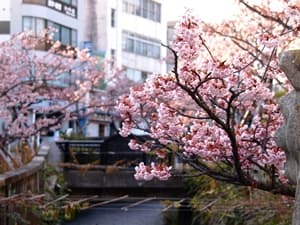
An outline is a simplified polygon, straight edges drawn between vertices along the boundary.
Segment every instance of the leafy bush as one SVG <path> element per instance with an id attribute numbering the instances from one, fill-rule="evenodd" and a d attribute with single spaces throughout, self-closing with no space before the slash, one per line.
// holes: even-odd
<path id="1" fill-rule="evenodd" d="M 201 176 L 188 179 L 189 194 L 192 196 L 191 203 L 194 215 L 193 221 L 192 225 L 286 225 L 291 224 L 291 217 L 293 201 L 292 199 L 285 196 L 275 195 L 249 187 L 242 187 L 218 182 L 206 176 Z"/>

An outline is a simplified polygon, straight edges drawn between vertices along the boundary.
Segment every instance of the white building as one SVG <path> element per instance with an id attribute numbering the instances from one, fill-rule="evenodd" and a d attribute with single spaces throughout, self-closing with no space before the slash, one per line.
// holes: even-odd
<path id="1" fill-rule="evenodd" d="M 23 31 L 30 30 L 38 35 L 44 28 L 53 27 L 57 30 L 54 37 L 56 40 L 60 40 L 62 44 L 66 44 L 83 48 L 88 48 L 95 54 L 108 59 L 112 59 L 116 66 L 125 68 L 127 77 L 135 81 L 145 80 L 151 73 L 163 73 L 167 70 L 165 60 L 167 49 L 161 46 L 161 43 L 166 44 L 167 25 L 166 20 L 165 6 L 162 0 L 10 0 L 10 1 L 0 1 L 0 41 L 8 39 L 11 34 L 17 33 Z M 87 136 L 98 136 L 100 133 L 107 137 L 110 133 L 108 128 L 103 128 L 103 125 L 107 126 L 107 121 L 103 124 L 96 125 L 95 121 L 87 127 Z"/>
<path id="2" fill-rule="evenodd" d="M 119 68 L 122 66 L 126 68 L 126 73 L 128 77 L 135 81 L 143 80 L 152 73 L 157 72 L 166 72 L 166 65 L 163 59 L 166 57 L 166 49 L 160 45 L 162 43 L 166 44 L 166 20 L 165 7 L 162 0 L 158 1 L 150 0 L 91 0 L 87 6 L 89 21 L 86 28 L 87 35 L 95 48 L 108 59 L 112 58 Z"/>
<path id="3" fill-rule="evenodd" d="M 4 14 L 0 13 L 0 24 L 5 24 L 10 27 L 4 31 L 6 32 L 0 32 L 0 38 L 2 39 L 9 37 L 9 34 L 14 34 L 22 31 L 31 30 L 36 34 L 37 34 L 45 28 L 50 27 L 50 26 L 56 28 L 58 32 L 55 34 L 55 38 L 65 44 L 78 45 L 79 43 L 84 41 L 84 32 L 81 30 L 84 25 L 84 14 L 79 11 L 78 9 L 81 5 L 83 1 L 71 0 L 65 0 L 61 1 L 53 0 L 11 0 L 9 1 L 1 1 L 0 6 L 1 10 L 5 12 Z"/>
<path id="4" fill-rule="evenodd" d="M 108 58 L 113 57 L 118 66 L 125 66 L 128 70 L 128 76 L 135 80 L 142 78 L 153 72 L 165 72 L 166 65 L 163 60 L 166 55 L 166 49 L 159 44 L 163 43 L 166 44 L 166 28 L 167 30 L 165 7 L 162 0 L 53 0 L 11 0 L 9 1 L 1 1 L 0 6 L 0 40 L 8 39 L 11 34 L 27 30 L 31 30 L 37 34 L 45 28 L 50 26 L 56 28 L 58 32 L 55 34 L 55 38 L 59 40 L 64 44 L 70 44 L 74 46 L 93 48 L 94 52 Z"/>

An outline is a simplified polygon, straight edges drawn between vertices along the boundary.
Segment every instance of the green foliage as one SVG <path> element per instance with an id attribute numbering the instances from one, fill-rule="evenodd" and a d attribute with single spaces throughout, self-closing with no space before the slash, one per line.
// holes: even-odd
<path id="1" fill-rule="evenodd" d="M 166 200 L 162 202 L 166 207 L 171 207 L 167 210 L 164 210 L 163 213 L 163 217 L 164 225 L 189 225 L 191 224 L 192 216 L 192 212 L 190 207 L 189 206 L 189 202 L 186 200 L 182 200 L 184 199 L 176 201 Z"/>
<path id="2" fill-rule="evenodd" d="M 83 134 L 79 133 L 72 132 L 69 136 L 64 133 L 62 133 L 60 134 L 60 138 L 64 139 L 65 140 L 82 140 L 86 139 Z"/>
<path id="3" fill-rule="evenodd" d="M 202 176 L 199 177 L 188 179 L 189 193 L 192 197 L 191 204 L 194 212 L 193 225 L 286 225 L 291 224 L 292 200 L 284 196 L 277 196 L 261 191 L 252 188 L 236 186 L 216 181 L 206 176 Z"/>
<path id="4" fill-rule="evenodd" d="M 99 82 L 99 84 L 97 88 L 101 90 L 105 90 L 107 88 L 107 84 L 104 79 L 100 79 Z"/>
<path id="5" fill-rule="evenodd" d="M 29 221 L 28 221 L 25 219 L 24 218 L 20 213 L 16 212 L 12 212 L 7 215 L 11 223 L 14 224 L 19 225 L 17 224 L 28 225 L 30 224 Z"/>
<path id="6" fill-rule="evenodd" d="M 52 197 L 55 197 L 60 196 L 65 194 L 70 191 L 69 190 L 67 187 L 67 183 L 65 181 L 63 173 L 60 171 L 59 170 L 55 165 L 47 164 L 45 168 L 44 167 L 43 177 L 43 181 L 44 181 L 48 178 L 52 176 L 56 176 L 57 177 L 56 184 L 57 188 L 55 193 L 51 193 L 55 196 Z M 50 190 L 44 190 L 47 192 L 52 191 Z"/>
<path id="7" fill-rule="evenodd" d="M 44 170 L 43 177 L 43 181 L 46 182 L 46 180 L 52 177 L 55 177 L 55 185 L 53 189 L 46 186 L 44 191 L 46 195 L 46 200 L 43 207 L 39 206 L 33 209 L 33 210 L 39 219 L 41 225 L 61 225 L 65 218 L 65 211 L 63 210 L 64 204 L 63 198 L 60 202 L 55 200 L 65 195 L 69 191 L 62 172 L 58 170 L 58 168 L 53 165 L 47 164 Z"/>
<path id="8" fill-rule="evenodd" d="M 278 99 L 286 95 L 287 93 L 287 91 L 286 90 L 283 90 L 275 92 L 274 98 L 275 97 L 277 99 Z"/>

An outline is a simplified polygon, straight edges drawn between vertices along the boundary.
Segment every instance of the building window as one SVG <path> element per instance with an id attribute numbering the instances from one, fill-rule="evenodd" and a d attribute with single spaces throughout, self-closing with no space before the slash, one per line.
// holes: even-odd
<path id="1" fill-rule="evenodd" d="M 98 136 L 101 137 L 105 137 L 105 125 L 103 124 L 99 124 L 99 126 L 98 130 L 99 128 L 98 133 L 99 131 Z"/>
<path id="2" fill-rule="evenodd" d="M 46 0 L 23 0 L 23 3 L 33 4 L 46 5 Z"/>
<path id="3" fill-rule="evenodd" d="M 141 74 L 141 79 L 144 81 L 146 81 L 147 77 L 148 79 L 148 74 L 150 74 L 144 71 L 142 71 Z"/>
<path id="4" fill-rule="evenodd" d="M 83 44 L 83 48 L 87 50 L 87 54 L 90 55 L 93 53 L 93 45 L 92 41 L 84 41 Z"/>
<path id="5" fill-rule="evenodd" d="M 110 51 L 111 59 L 111 67 L 114 67 L 115 63 L 115 56 L 116 52 L 115 54 L 116 50 L 115 49 L 111 49 Z"/>
<path id="6" fill-rule="evenodd" d="M 71 45 L 72 46 L 77 46 L 78 45 L 77 42 L 78 44 L 77 34 L 77 30 L 73 29 L 72 30 Z"/>
<path id="7" fill-rule="evenodd" d="M 62 2 L 73 6 L 77 6 L 77 0 L 59 0 L 62 1 Z"/>
<path id="8" fill-rule="evenodd" d="M 122 39 L 123 43 L 122 49 L 125 51 L 133 53 L 144 56 L 158 59 L 159 57 L 160 59 L 160 43 L 159 41 L 129 32 L 124 31 Z"/>
<path id="9" fill-rule="evenodd" d="M 124 0 L 123 3 L 123 11 L 127 13 L 143 17 L 144 18 L 157 22 L 160 22 L 161 20 L 161 4 L 156 2 L 152 0 Z"/>
<path id="10" fill-rule="evenodd" d="M 66 45 L 71 43 L 72 42 L 71 39 L 72 33 L 71 35 L 72 29 L 62 26 L 61 29 L 61 40 L 62 44 Z"/>
<path id="11" fill-rule="evenodd" d="M 112 8 L 111 11 L 111 27 L 115 27 L 116 23 L 116 17 L 115 19 L 116 16 L 115 9 Z"/>
<path id="12" fill-rule="evenodd" d="M 10 21 L 0 21 L 0 34 L 10 34 Z"/>
<path id="13" fill-rule="evenodd" d="M 145 71 L 143 71 L 135 69 L 130 68 L 126 68 L 125 75 L 126 73 L 127 78 L 128 78 L 133 81 L 137 82 L 141 81 L 145 81 L 149 76 L 152 73 Z"/>
<path id="14" fill-rule="evenodd" d="M 23 31 L 32 31 L 34 35 L 40 35 L 42 31 L 46 28 L 50 27 L 54 28 L 57 32 L 54 33 L 54 35 L 53 39 L 56 40 L 60 41 L 63 45 L 66 45 L 77 46 L 77 31 L 71 28 L 66 27 L 62 25 L 55 23 L 51 21 L 47 20 L 41 18 L 24 16 L 23 19 L 23 28 L 22 26 Z"/>

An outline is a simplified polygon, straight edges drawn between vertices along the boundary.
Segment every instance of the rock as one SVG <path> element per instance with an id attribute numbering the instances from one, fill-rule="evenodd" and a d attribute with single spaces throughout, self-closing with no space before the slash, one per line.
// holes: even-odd
<path id="1" fill-rule="evenodd" d="M 300 50 L 292 50 L 281 53 L 279 65 L 291 83 L 295 90 L 291 92 L 285 96 L 280 100 L 280 107 L 284 117 L 285 123 L 278 130 L 276 134 L 276 144 L 284 150 L 286 155 L 286 159 L 285 168 L 287 176 L 291 182 L 297 185 L 296 190 L 295 203 L 292 222 L 292 225 L 300 225 L 300 172 L 299 174 L 300 166 Z"/>
<path id="2" fill-rule="evenodd" d="M 289 50 L 291 51 L 286 51 L 282 53 L 281 53 L 280 57 L 279 64 L 282 70 L 285 74 L 289 80 L 296 91 L 300 91 L 300 50 Z"/>

